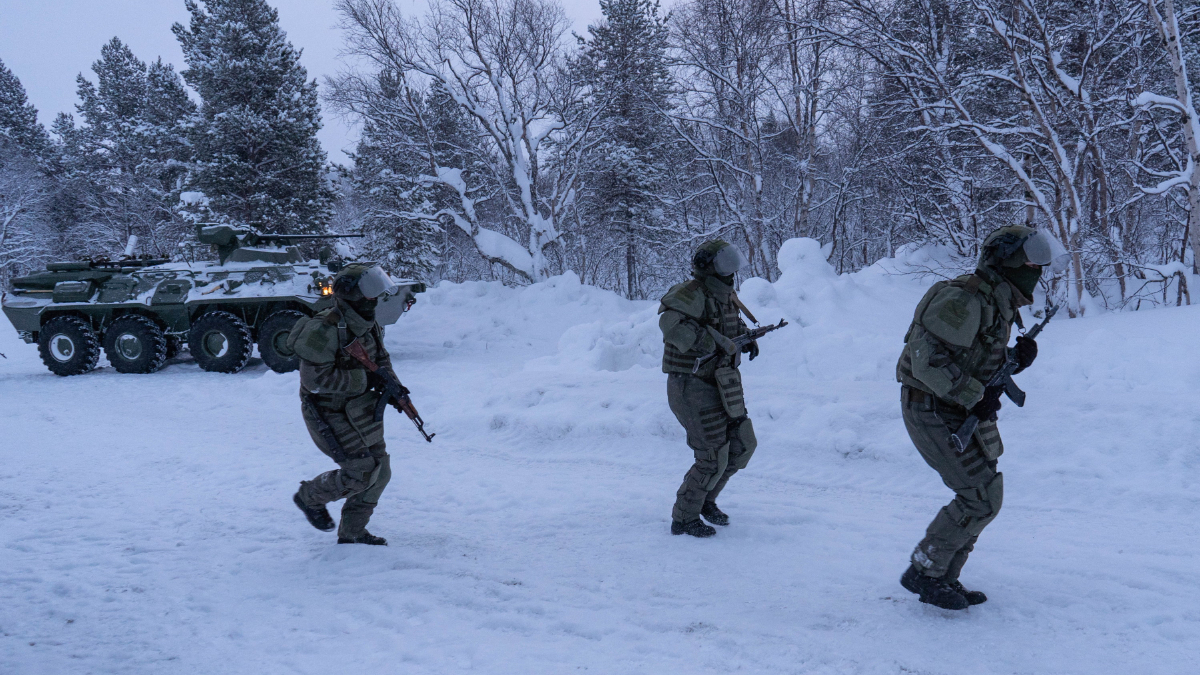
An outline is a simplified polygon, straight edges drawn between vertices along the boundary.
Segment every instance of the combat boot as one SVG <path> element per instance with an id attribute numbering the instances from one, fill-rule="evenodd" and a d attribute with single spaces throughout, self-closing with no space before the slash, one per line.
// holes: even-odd
<path id="1" fill-rule="evenodd" d="M 387 546 L 387 540 L 381 537 L 375 536 L 364 530 L 363 533 L 353 538 L 348 538 L 339 536 L 337 544 L 361 544 Z"/>
<path id="2" fill-rule="evenodd" d="M 721 511 L 714 502 L 709 502 L 705 501 L 700 512 L 701 516 L 710 523 L 721 526 L 726 526 L 730 523 L 728 515 Z"/>
<path id="3" fill-rule="evenodd" d="M 296 505 L 304 514 L 309 523 L 318 530 L 325 531 L 332 531 L 336 526 L 326 507 L 322 506 L 313 508 L 306 505 L 301 498 L 298 491 L 294 496 L 293 500 Z"/>
<path id="4" fill-rule="evenodd" d="M 988 597 L 982 592 L 965 589 L 959 581 L 955 580 L 948 585 L 965 598 L 969 605 L 977 605 L 985 603 Z"/>
<path id="5" fill-rule="evenodd" d="M 695 537 L 704 538 L 713 536 L 716 532 L 716 529 L 704 523 L 698 518 L 685 523 L 672 520 L 671 533 L 674 535 L 688 534 Z"/>
<path id="6" fill-rule="evenodd" d="M 949 610 L 959 610 L 966 609 L 969 605 L 967 599 L 953 587 L 958 582 L 948 582 L 943 578 L 928 577 L 913 565 L 910 565 L 900 580 L 902 586 L 907 590 L 919 595 L 919 601 Z"/>

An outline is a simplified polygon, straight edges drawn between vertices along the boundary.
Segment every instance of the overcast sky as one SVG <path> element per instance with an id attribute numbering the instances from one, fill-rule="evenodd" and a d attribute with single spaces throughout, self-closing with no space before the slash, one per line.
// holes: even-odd
<path id="1" fill-rule="evenodd" d="M 187 24 L 189 16 L 182 0 L 0 0 L 0 58 L 22 82 L 32 103 L 38 108 L 40 119 L 48 127 L 59 111 L 75 113 L 75 76 L 81 72 L 94 81 L 90 66 L 99 57 L 100 47 L 116 35 L 142 60 L 149 63 L 160 56 L 181 71 L 184 65 L 180 48 L 169 27 L 175 22 Z M 281 24 L 293 45 L 303 50 L 302 61 L 310 77 L 324 83 L 324 77 L 336 73 L 340 67 L 337 57 L 341 41 L 331 0 L 268 0 L 279 12 Z M 345 162 L 344 150 L 354 146 L 355 134 L 345 121 L 325 110 L 321 140 L 332 161 Z M 562 1 L 579 34 L 600 16 L 598 0 L 566 0 Z M 424 0 L 396 0 L 407 13 L 424 13 Z"/>

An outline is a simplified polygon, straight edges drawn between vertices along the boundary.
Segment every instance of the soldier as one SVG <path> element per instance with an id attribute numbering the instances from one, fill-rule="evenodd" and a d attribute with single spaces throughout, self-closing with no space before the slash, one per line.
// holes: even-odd
<path id="1" fill-rule="evenodd" d="M 386 546 L 386 539 L 370 534 L 365 528 L 391 475 L 388 454 L 385 449 L 382 422 L 373 419 L 379 396 L 377 377 L 342 349 L 357 339 L 373 362 L 390 371 L 390 358 L 382 342 L 383 330 L 375 320 L 377 298 L 395 290 L 395 284 L 380 267 L 351 264 L 337 274 L 333 284 L 334 306 L 297 323 L 288 337 L 288 345 L 300 358 L 300 394 L 302 414 L 310 434 L 317 447 L 340 466 L 302 483 L 293 500 L 314 527 L 325 532 L 335 528 L 325 504 L 345 498 L 338 533 L 338 544 L 357 543 Z"/>
<path id="2" fill-rule="evenodd" d="M 748 330 L 739 313 L 739 309 L 753 318 L 733 293 L 734 274 L 747 263 L 738 248 L 720 240 L 704 243 L 692 259 L 694 279 L 672 287 L 661 300 L 659 324 L 664 338 L 663 371 L 668 374 L 668 404 L 685 431 L 696 460 L 682 481 L 672 513 L 671 533 L 705 537 L 715 535 L 715 529 L 701 521 L 700 516 L 717 525 L 728 525 L 730 518 L 717 507 L 716 500 L 731 476 L 746 466 L 756 447 L 754 431 L 744 405 L 739 368 L 740 352 L 747 352 L 752 361 L 759 353 L 756 341 L 739 349 L 732 339 Z M 693 374 L 695 359 L 716 350 L 722 353 Z"/>
<path id="3" fill-rule="evenodd" d="M 1007 226 L 994 231 L 985 239 L 976 272 L 934 285 L 918 304 L 896 371 L 901 387 L 902 414 L 908 433 L 924 459 L 957 496 L 937 514 L 911 556 L 911 564 L 900 583 L 924 602 L 946 609 L 961 609 L 987 601 L 984 593 L 965 589 L 959 581 L 960 573 L 980 533 L 996 516 L 1002 505 L 1003 477 L 997 470 L 997 459 L 1004 450 L 996 425 L 1001 390 L 984 385 L 1005 361 L 1012 323 L 1023 328 L 1018 309 L 1029 304 L 1044 267 L 1052 261 L 1051 249 L 1046 235 L 1024 226 Z M 952 445 L 950 437 L 970 413 L 982 421 L 961 455 Z M 1019 372 L 1032 364 L 1037 354 L 1037 343 L 1021 335 L 1015 344 Z"/>

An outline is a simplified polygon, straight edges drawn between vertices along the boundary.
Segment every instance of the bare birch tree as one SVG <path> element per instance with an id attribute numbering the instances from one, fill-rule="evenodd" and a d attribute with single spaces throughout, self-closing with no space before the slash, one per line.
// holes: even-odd
<path id="1" fill-rule="evenodd" d="M 513 237 L 484 226 L 475 210 L 474 187 L 463 180 L 463 167 L 432 164 L 426 180 L 452 188 L 459 196 L 458 206 L 441 212 L 472 237 L 482 256 L 531 281 L 548 275 L 547 250 L 559 242 L 564 211 L 572 195 L 572 184 L 548 180 L 542 165 L 547 138 L 563 130 L 571 102 L 558 97 L 562 38 L 568 25 L 561 6 L 549 0 L 433 0 L 425 18 L 407 18 L 392 0 L 340 0 L 336 6 L 341 14 L 349 53 L 366 61 L 374 70 L 391 72 L 410 88 L 436 80 L 476 122 L 491 152 L 496 179 L 507 188 L 501 196 L 521 231 Z"/>

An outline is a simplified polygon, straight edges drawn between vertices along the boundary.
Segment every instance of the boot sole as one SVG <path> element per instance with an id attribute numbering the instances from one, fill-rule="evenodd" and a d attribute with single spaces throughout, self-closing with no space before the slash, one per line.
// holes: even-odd
<path id="1" fill-rule="evenodd" d="M 300 499 L 298 493 L 293 498 L 293 502 L 301 511 L 305 515 L 306 519 L 314 528 L 324 532 L 328 532 L 333 530 L 337 527 L 331 520 L 328 527 L 322 527 L 315 522 L 313 520 L 309 515 L 308 510 Z"/>
<path id="2" fill-rule="evenodd" d="M 923 596 L 919 598 L 920 602 L 946 610 L 957 611 L 966 610 L 970 605 L 964 600 L 964 604 L 961 606 L 946 606 L 935 603 Z"/>
<path id="3" fill-rule="evenodd" d="M 686 534 L 698 538 L 708 538 L 714 536 L 716 532 L 714 531 L 710 533 L 699 534 L 695 534 L 686 530 L 677 530 L 672 526 L 671 533 L 672 535 L 677 536 Z"/>

